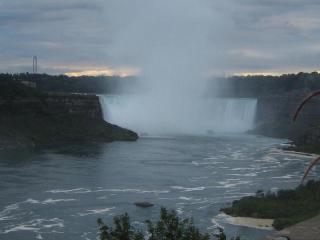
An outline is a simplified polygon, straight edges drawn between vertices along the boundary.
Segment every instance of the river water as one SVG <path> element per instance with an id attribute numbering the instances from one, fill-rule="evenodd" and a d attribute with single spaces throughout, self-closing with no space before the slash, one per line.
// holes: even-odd
<path id="1" fill-rule="evenodd" d="M 250 239 L 257 239 L 271 232 L 269 231 L 231 225 L 218 215 L 221 207 L 227 206 L 230 202 L 243 196 L 254 194 L 258 189 L 273 190 L 297 186 L 305 166 L 312 156 L 278 150 L 284 140 L 244 135 L 226 135 L 228 136 L 152 138 L 141 138 L 136 142 L 117 142 L 109 144 L 97 144 L 65 146 L 29 153 L 2 153 L 0 157 L 0 239 L 97 239 L 97 218 L 102 218 L 109 223 L 114 216 L 128 211 L 135 226 L 139 228 L 144 220 L 157 218 L 161 206 L 176 210 L 181 217 L 193 217 L 196 224 L 204 231 L 212 233 L 217 225 L 224 226 L 229 236 L 237 233 Z M 148 201 L 156 205 L 151 208 L 142 210 L 133 204 L 138 201 Z"/>

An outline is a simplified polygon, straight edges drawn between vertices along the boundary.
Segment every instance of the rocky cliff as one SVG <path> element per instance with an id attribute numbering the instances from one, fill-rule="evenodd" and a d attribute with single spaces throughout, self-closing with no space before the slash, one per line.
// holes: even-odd
<path id="1" fill-rule="evenodd" d="M 320 152 L 319 146 L 320 146 L 320 98 L 315 98 L 305 105 L 296 122 L 293 123 L 292 119 L 297 107 L 308 94 L 309 93 L 290 93 L 292 94 L 275 95 L 258 98 L 257 119 L 257 128 L 252 132 L 273 137 L 289 138 L 289 139 L 293 140 L 298 147 L 298 150 L 313 152 Z"/>
<path id="2" fill-rule="evenodd" d="M 100 142 L 123 141 L 133 141 L 137 139 L 137 134 L 129 130 L 105 122 L 102 117 L 102 113 L 98 97 L 93 95 L 59 94 L 45 94 L 40 96 L 5 98 L 0 99 L 0 149 L 7 149 L 27 147 L 48 146 L 56 144 L 75 142 Z"/>

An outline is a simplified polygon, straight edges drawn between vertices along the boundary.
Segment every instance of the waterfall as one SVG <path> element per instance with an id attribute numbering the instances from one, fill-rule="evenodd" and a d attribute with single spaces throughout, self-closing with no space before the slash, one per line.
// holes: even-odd
<path id="1" fill-rule="evenodd" d="M 242 133 L 248 131 L 254 127 L 257 103 L 257 99 L 218 98 L 204 99 L 195 101 L 184 99 L 183 104 L 174 102 L 165 104 L 161 103 L 167 99 L 154 99 L 150 102 L 150 98 L 146 98 L 133 95 L 101 95 L 100 100 L 105 120 L 109 122 L 135 131 L 142 135 L 159 135 L 182 134 L 193 134 L 197 135 L 221 133 Z"/>

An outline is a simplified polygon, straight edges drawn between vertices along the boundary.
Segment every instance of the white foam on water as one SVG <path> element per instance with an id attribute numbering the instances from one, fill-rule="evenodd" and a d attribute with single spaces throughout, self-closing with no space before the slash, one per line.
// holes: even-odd
<path id="1" fill-rule="evenodd" d="M 273 179 L 291 179 L 297 177 L 295 175 L 287 174 L 288 175 L 280 176 L 270 177 Z"/>
<path id="2" fill-rule="evenodd" d="M 45 192 L 56 194 L 62 193 L 67 194 L 83 194 L 88 193 L 105 192 L 124 193 L 139 193 L 143 194 L 147 193 L 162 194 L 171 192 L 168 190 L 152 190 L 136 189 L 126 188 L 122 189 L 112 188 L 105 188 L 99 187 L 96 189 L 79 188 L 71 189 L 59 189 L 49 190 Z M 63 201 L 74 201 L 77 199 L 48 199 L 47 198 L 46 203 L 48 203 Z M 29 199 L 30 203 L 33 201 L 37 201 L 38 200 Z"/>
<path id="3" fill-rule="evenodd" d="M 92 240 L 86 235 L 90 235 L 89 234 L 88 232 L 84 232 L 81 236 L 82 239 L 87 240 Z"/>
<path id="4" fill-rule="evenodd" d="M 8 216 L 0 217 L 0 221 L 7 221 L 16 219 L 17 218 L 13 215 L 14 216 Z"/>
<path id="5" fill-rule="evenodd" d="M 224 181 L 219 181 L 218 183 L 223 186 L 219 186 L 217 187 L 224 188 L 234 188 L 240 185 L 249 184 L 253 182 L 251 181 L 247 181 L 231 180 L 228 180 Z"/>
<path id="6" fill-rule="evenodd" d="M 200 162 L 196 161 L 192 161 L 191 163 L 196 166 L 205 165 L 211 165 L 224 164 L 224 162 L 212 161 L 204 161 Z"/>
<path id="7" fill-rule="evenodd" d="M 199 204 L 208 203 L 209 200 L 208 199 L 204 199 L 202 200 L 200 199 L 196 201 L 191 203 L 191 204 L 196 205 L 194 204 Z"/>
<path id="8" fill-rule="evenodd" d="M 196 181 L 210 178 L 207 176 L 203 176 L 201 177 L 194 177 L 190 179 L 192 181 Z"/>
<path id="9" fill-rule="evenodd" d="M 183 208 L 179 207 L 175 210 L 179 215 L 182 215 L 184 213 Z"/>
<path id="10" fill-rule="evenodd" d="M 36 237 L 36 239 L 42 240 L 43 238 L 41 234 L 37 234 Z"/>
<path id="11" fill-rule="evenodd" d="M 11 204 L 5 207 L 3 211 L 0 212 L 0 216 L 1 216 L 15 210 L 19 209 L 19 204 L 17 203 L 13 203 L 15 204 Z"/>
<path id="12" fill-rule="evenodd" d="M 191 197 L 180 196 L 178 199 L 187 201 L 191 201 L 194 199 Z"/>
<path id="13" fill-rule="evenodd" d="M 11 215 L 13 211 L 15 211 L 19 209 L 19 203 L 13 203 L 15 204 L 11 204 L 5 207 L 0 213 L 0 221 L 5 221 L 14 219 L 16 218 L 12 215 Z"/>
<path id="14" fill-rule="evenodd" d="M 249 167 L 243 167 L 239 168 L 235 168 L 229 169 L 232 171 L 242 171 L 255 170 L 255 168 Z"/>
<path id="15" fill-rule="evenodd" d="M 181 190 L 185 192 L 200 191 L 202 191 L 206 189 L 206 187 L 202 187 L 201 185 L 201 187 L 197 187 L 191 188 L 179 186 L 171 186 L 172 189 Z"/>
<path id="16" fill-rule="evenodd" d="M 23 225 L 18 225 L 20 226 L 16 226 L 7 230 L 4 230 L 3 233 L 6 234 L 13 232 L 22 231 L 28 231 L 37 232 L 41 229 L 39 228 Z"/>
<path id="17" fill-rule="evenodd" d="M 73 189 L 59 189 L 49 190 L 45 192 L 52 193 L 66 193 L 64 194 L 79 193 L 77 194 L 87 193 L 91 192 L 91 190 L 84 188 L 77 188 Z"/>
<path id="18" fill-rule="evenodd" d="M 54 199 L 50 198 L 45 200 L 41 203 L 44 204 L 52 204 L 60 202 L 65 202 L 78 201 L 75 199 Z"/>
<path id="19" fill-rule="evenodd" d="M 157 194 L 168 193 L 171 191 L 167 190 L 149 190 L 135 189 L 131 189 L 127 188 L 129 189 L 99 189 L 93 192 L 113 192 L 130 193 L 143 193 L 141 194 L 148 193 L 152 193 Z"/>
<path id="20" fill-rule="evenodd" d="M 40 201 L 33 199 L 30 198 L 26 200 L 25 203 L 35 204 L 39 204 L 40 202 Z"/>
<path id="21" fill-rule="evenodd" d="M 77 201 L 77 199 L 54 199 L 50 198 L 42 201 L 34 199 L 33 199 L 30 198 L 25 201 L 22 203 L 37 204 L 42 204 L 44 205 L 49 204 L 53 204 L 61 202 L 64 202 Z"/>
<path id="22" fill-rule="evenodd" d="M 50 198 L 43 201 L 38 200 L 30 198 L 27 199 L 27 200 L 9 205 L 4 208 L 0 213 L 0 221 L 8 221 L 12 220 L 17 219 L 20 214 L 14 213 L 20 210 L 21 205 L 26 204 L 40 204 L 44 205 L 53 204 L 60 202 L 65 202 L 76 201 L 76 199 L 54 199 Z M 48 219 L 50 220 L 41 219 L 35 220 L 32 222 L 27 223 L 32 225 L 31 226 L 27 225 L 23 225 L 14 227 L 9 231 L 24 230 L 24 231 L 31 230 L 36 227 L 33 226 L 36 225 L 41 225 L 41 220 L 42 222 L 47 221 L 55 221 L 59 219 L 56 218 L 52 219 Z M 59 224 L 57 225 L 62 226 L 60 222 Z"/>
<path id="23" fill-rule="evenodd" d="M 3 231 L 4 234 L 7 234 L 12 232 L 23 231 L 29 231 L 37 233 L 41 231 L 41 230 L 55 228 L 64 228 L 64 223 L 62 219 L 57 218 L 53 218 L 51 219 L 37 219 L 29 221 L 25 223 L 20 224 L 15 226 L 13 226 Z"/>
<path id="24" fill-rule="evenodd" d="M 192 164 L 196 166 L 202 165 L 200 163 L 196 161 L 192 161 Z"/>
<path id="25" fill-rule="evenodd" d="M 110 207 L 108 208 L 94 209 L 86 210 L 86 212 L 84 213 L 78 213 L 79 216 L 86 216 L 91 215 L 100 214 L 112 211 L 112 210 L 116 208 L 114 207 Z"/>

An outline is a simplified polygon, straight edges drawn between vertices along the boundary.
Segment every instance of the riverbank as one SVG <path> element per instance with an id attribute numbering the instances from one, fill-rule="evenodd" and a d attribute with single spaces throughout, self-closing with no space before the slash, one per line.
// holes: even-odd
<path id="1" fill-rule="evenodd" d="M 222 213 L 221 213 L 217 215 L 212 221 L 214 224 L 218 219 L 220 223 L 221 222 L 237 226 L 242 226 L 246 227 L 259 229 L 264 230 L 274 230 L 273 226 L 274 220 L 274 219 L 253 218 L 251 217 L 236 217 Z"/>
<path id="2" fill-rule="evenodd" d="M 285 138 L 291 140 L 290 146 L 284 148 L 284 150 L 288 150 L 297 152 L 301 152 L 315 154 L 320 154 L 320 126 L 305 126 L 300 123 L 295 124 L 291 122 L 279 122 L 275 122 L 263 123 L 257 125 L 255 129 L 248 132 L 249 134 L 260 135 L 269 137 L 280 138 Z"/>
<path id="3" fill-rule="evenodd" d="M 275 229 L 280 230 L 284 228 L 313 217 L 320 213 L 320 181 L 309 181 L 306 185 L 300 186 L 291 190 L 281 190 L 275 193 L 269 192 L 265 193 L 261 190 L 256 193 L 256 196 L 245 197 L 233 202 L 231 207 L 221 209 L 222 212 L 235 217 L 249 217 L 267 219 L 275 219 L 274 223 L 272 224 Z"/>

